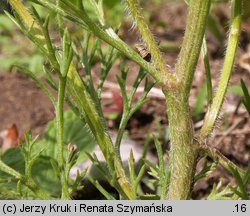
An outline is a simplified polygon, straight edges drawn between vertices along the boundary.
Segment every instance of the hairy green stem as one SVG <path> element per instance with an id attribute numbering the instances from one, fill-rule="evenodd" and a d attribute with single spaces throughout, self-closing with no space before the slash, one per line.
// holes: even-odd
<path id="1" fill-rule="evenodd" d="M 60 77 L 59 82 L 58 95 L 58 99 L 56 108 L 57 126 L 57 140 L 58 148 L 57 159 L 60 166 L 64 164 L 63 149 L 63 127 L 64 123 L 63 116 L 63 110 L 64 104 L 63 106 L 64 101 L 65 89 L 66 82 L 65 78 Z"/>
<path id="2" fill-rule="evenodd" d="M 60 66 L 56 58 L 55 51 L 53 47 L 51 39 L 49 33 L 48 26 L 50 17 L 48 15 L 45 21 L 43 25 L 42 23 L 42 27 L 44 38 L 45 36 L 46 45 L 48 52 L 48 58 L 51 63 L 51 66 L 52 64 L 57 73 L 59 73 L 60 69 Z"/>
<path id="3" fill-rule="evenodd" d="M 63 116 L 64 106 L 64 102 L 66 83 L 66 78 L 61 76 L 60 75 L 59 79 L 58 98 L 56 110 L 57 134 L 57 159 L 59 167 L 61 171 L 61 177 L 60 175 L 62 187 L 62 194 L 61 199 L 69 199 L 70 197 L 65 169 L 64 152 L 63 133 L 64 121 Z"/>
<path id="4" fill-rule="evenodd" d="M 24 183 L 23 184 L 27 186 L 34 194 L 36 194 L 37 197 L 43 200 L 48 200 L 50 199 L 45 193 L 41 191 L 34 181 L 31 179 L 29 180 L 22 180 L 20 181 Z"/>
<path id="5" fill-rule="evenodd" d="M 60 7 L 58 7 L 52 3 L 46 0 L 34 0 L 44 6 L 70 20 L 74 20 L 76 22 L 82 27 L 86 30 L 86 26 L 94 35 L 103 40 L 118 50 L 124 55 L 135 62 L 147 71 L 158 83 L 163 85 L 163 81 L 167 80 L 168 88 L 170 88 L 176 85 L 176 78 L 171 74 L 167 74 L 164 78 L 160 75 L 158 70 L 151 64 L 143 59 L 135 50 L 128 46 L 125 42 L 121 40 L 113 30 L 109 27 L 105 26 L 101 27 L 94 22 L 87 14 L 85 10 L 81 10 L 74 5 L 70 1 L 62 0 L 66 6 L 74 11 L 75 15 L 66 10 L 64 10 Z"/>
<path id="6" fill-rule="evenodd" d="M 154 62 L 156 66 L 161 74 L 162 78 L 167 72 L 168 74 L 168 69 L 159 49 L 153 35 L 150 30 L 147 24 L 143 15 L 143 12 L 139 5 L 139 1 L 137 0 L 126 0 L 129 10 L 142 36 L 142 38 L 145 42 L 147 46 L 147 48 L 151 54 L 154 60 Z"/>
<path id="7" fill-rule="evenodd" d="M 169 188 L 168 197 L 166 198 L 173 200 L 181 200 L 189 198 L 190 191 L 193 179 L 193 174 L 196 162 L 196 154 L 197 156 L 196 146 L 193 142 L 194 131 L 193 130 L 193 125 L 191 117 L 187 100 L 179 93 L 166 92 L 167 104 L 167 110 L 170 130 L 171 150 L 171 159 L 170 164 L 171 174 Z"/>
<path id="8" fill-rule="evenodd" d="M 23 4 L 21 0 L 8 0 L 10 5 L 11 5 L 11 6 L 20 17 L 24 23 L 25 23 L 26 27 L 30 28 L 34 27 L 38 27 L 36 23 L 35 23 L 33 18 L 29 12 Z"/>
<path id="9" fill-rule="evenodd" d="M 79 7 L 67 0 L 56 1 L 56 5 L 46 0 L 32 0 L 56 12 L 58 16 L 72 20 L 79 24 L 81 27 L 90 31 L 96 36 L 103 40 L 137 63 L 148 72 L 156 81 L 160 83 L 166 97 L 168 117 L 169 121 L 171 145 L 170 175 L 169 188 L 167 198 L 176 200 L 189 198 L 199 146 L 194 139 L 193 123 L 191 118 L 188 101 L 188 98 L 204 35 L 207 18 L 210 8 L 211 0 L 191 0 L 190 4 L 186 30 L 183 43 L 175 69 L 175 75 L 169 73 L 159 50 L 139 7 L 138 0 L 126 0 L 140 32 L 150 51 L 154 60 L 155 66 L 150 63 L 145 61 L 139 54 L 119 38 L 117 34 L 100 19 L 101 25 L 96 24 L 87 14 L 83 7 Z M 103 120 L 98 113 L 93 102 L 76 70 L 74 66 L 70 65 L 68 77 L 67 91 L 81 114 L 86 121 L 94 135 L 102 151 L 107 162 L 108 168 L 113 177 L 114 185 L 118 186 L 118 190 L 122 197 L 128 199 L 135 199 L 136 195 L 127 177 L 121 161 L 106 130 Z M 227 88 L 232 69 L 240 33 L 241 13 L 241 6 L 242 0 L 232 0 L 233 4 L 233 10 L 232 23 L 229 38 L 228 46 L 222 73 L 217 92 L 210 108 L 206 116 L 203 127 L 200 132 L 199 140 L 203 140 L 211 133 L 223 102 Z M 59 74 L 58 100 L 56 109 L 57 119 L 57 134 L 58 154 L 57 156 L 59 167 L 61 171 L 62 195 L 62 199 L 70 199 L 66 173 L 64 164 L 63 135 L 63 106 L 65 94 L 66 79 Z M 20 0 L 8 0 L 16 11 L 26 27 L 30 30 L 31 35 L 44 37 L 40 32 L 39 27 L 29 13 L 23 6 Z M 232 165 L 228 161 L 215 151 L 204 148 L 203 151 L 214 158 L 218 159 L 223 166 Z M 0 169 L 6 169 L 6 172 L 14 176 L 18 179 L 23 180 L 21 174 L 6 167 L 0 162 Z M 31 190 L 36 191 L 36 186 L 32 181 L 28 181 L 22 180 Z M 124 131 L 126 119 L 125 117 L 121 125 L 122 132 Z M 52 54 L 54 47 L 47 47 Z M 121 135 L 118 136 L 117 143 L 121 142 Z M 45 35 L 45 39 L 48 39 L 49 35 Z M 44 41 L 40 43 L 44 46 Z"/>
<path id="10" fill-rule="evenodd" d="M 182 93 L 188 98 L 189 94 L 195 70 L 200 52 L 204 35 L 206 24 L 208 14 L 210 8 L 211 0 L 191 0 L 189 4 L 189 10 L 184 38 L 181 49 L 176 66 L 175 71 L 181 81 L 183 90 Z"/>
<path id="11" fill-rule="evenodd" d="M 193 180 L 194 169 L 196 164 L 197 152 L 197 146 L 193 141 L 194 133 L 193 128 L 193 124 L 189 109 L 188 98 L 195 69 L 201 48 L 205 30 L 206 22 L 210 6 L 210 0 L 191 0 L 189 8 L 189 12 L 187 20 L 187 25 L 183 43 L 175 70 L 181 81 L 179 88 L 171 92 L 165 91 L 167 106 L 167 110 L 170 130 L 171 150 L 171 174 L 167 199 L 180 200 L 189 198 L 191 188 Z"/>
<path id="12" fill-rule="evenodd" d="M 36 39 L 36 41 L 41 45 L 39 46 L 44 46 L 45 44 L 45 39 L 42 30 L 38 24 L 34 19 L 29 11 L 23 4 L 21 0 L 9 0 L 9 2 L 11 6 L 15 11 L 18 16 L 17 20 L 20 20 L 22 23 L 23 27 L 32 37 Z M 12 18 L 12 19 L 19 27 L 19 23 L 17 22 Z M 9 14 L 7 13 L 6 13 L 7 15 Z M 27 34 L 26 32 L 25 34 Z"/>
<path id="13" fill-rule="evenodd" d="M 61 15 L 58 13 L 56 15 L 58 27 L 61 37 L 63 36 L 63 31 L 64 33 L 63 27 L 63 23 Z M 61 0 L 56 0 L 56 4 L 59 8 L 60 6 L 60 4 Z"/>
<path id="14" fill-rule="evenodd" d="M 232 3 L 232 19 L 231 28 L 229 34 L 228 45 L 227 49 L 224 63 L 222 71 L 216 94 L 214 98 L 211 106 L 206 115 L 204 122 L 204 124 L 200 132 L 200 136 L 201 138 L 205 138 L 210 135 L 215 125 L 217 119 L 219 115 L 225 96 L 228 86 L 229 81 L 232 71 L 239 40 L 241 28 L 241 22 L 242 4 L 242 0 L 233 0 Z"/>
<path id="15" fill-rule="evenodd" d="M 207 155 L 213 159 L 213 160 L 217 162 L 228 171 L 229 171 L 230 173 L 232 168 L 238 171 L 241 176 L 244 176 L 245 172 L 239 167 L 231 161 L 228 159 L 216 149 L 203 145 L 200 149 L 201 154 L 205 153 Z"/>
<path id="16" fill-rule="evenodd" d="M 116 154 L 115 149 L 101 117 L 99 115 L 91 98 L 82 82 L 82 81 L 74 66 L 71 64 L 67 78 L 67 90 L 70 96 L 78 108 L 80 113 L 82 117 L 86 122 L 89 126 L 106 160 L 108 168 L 113 177 L 115 182 L 118 182 L 118 186 L 124 199 L 135 199 L 136 196 L 131 189 L 131 185 L 126 176 L 122 163 L 120 159 Z"/>
<path id="17" fill-rule="evenodd" d="M 129 113 L 131 111 L 127 110 L 124 110 L 120 124 L 118 132 L 115 143 L 115 149 L 119 156 L 120 156 L 120 147 L 121 143 L 125 130 L 126 126 L 130 116 Z"/>
<path id="18" fill-rule="evenodd" d="M 0 161 L 0 170 L 16 178 L 17 179 L 22 179 L 22 175 L 18 172 L 10 167 L 1 160 Z"/>

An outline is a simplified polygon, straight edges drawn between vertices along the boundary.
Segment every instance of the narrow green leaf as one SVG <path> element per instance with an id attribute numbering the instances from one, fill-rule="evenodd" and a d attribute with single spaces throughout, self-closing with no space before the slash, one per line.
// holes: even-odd
<path id="1" fill-rule="evenodd" d="M 135 161 L 132 149 L 131 148 L 130 155 L 128 163 L 129 170 L 130 176 L 130 180 L 132 184 L 133 185 L 135 181 L 136 177 L 135 170 Z"/>
<path id="2" fill-rule="evenodd" d="M 194 116 L 196 121 L 198 121 L 200 119 L 203 109 L 204 105 L 207 95 L 207 85 L 203 85 L 198 95 L 194 108 Z"/>
<path id="3" fill-rule="evenodd" d="M 224 38 L 221 32 L 220 31 L 219 27 L 215 19 L 212 14 L 209 14 L 207 22 L 208 28 L 209 30 L 215 37 L 220 44 L 223 42 L 223 38 Z"/>
<path id="4" fill-rule="evenodd" d="M 140 182 L 143 177 L 145 173 L 146 167 L 145 163 L 140 169 L 138 174 L 135 180 L 134 185 L 135 190 L 137 190 L 138 185 L 139 187 Z"/>
<path id="5" fill-rule="evenodd" d="M 142 200 L 160 200 L 160 196 L 152 194 L 147 194 L 142 196 L 139 198 Z"/>
<path id="6" fill-rule="evenodd" d="M 161 194 L 160 196 L 162 200 L 166 198 L 167 184 L 167 180 L 168 182 L 167 176 L 165 170 L 163 154 L 162 147 L 159 141 L 155 136 L 154 138 L 154 142 L 156 147 L 157 153 L 159 164 L 159 173 L 158 173 L 160 181 L 159 179 L 159 181 L 161 188 Z"/>
<path id="7" fill-rule="evenodd" d="M 208 54 L 207 48 L 207 44 L 205 36 L 204 35 L 202 47 L 202 52 L 203 60 L 205 67 L 206 76 L 207 92 L 208 107 L 210 107 L 211 103 L 212 103 L 213 95 L 212 83 L 211 74 L 209 59 Z"/>
<path id="8" fill-rule="evenodd" d="M 231 171 L 237 183 L 237 185 L 239 188 L 239 194 L 241 194 L 241 198 L 243 198 L 245 200 L 249 199 L 247 191 L 242 178 L 239 173 L 238 170 L 231 168 Z"/>
<path id="9" fill-rule="evenodd" d="M 111 200 L 116 200 L 110 193 L 103 188 L 97 180 L 95 180 L 90 176 L 88 176 L 89 181 L 106 197 L 106 199 Z"/>
<path id="10" fill-rule="evenodd" d="M 146 156 L 148 152 L 150 142 L 151 138 L 149 134 L 149 132 L 146 136 L 146 138 L 144 142 L 143 149 L 142 157 L 140 159 L 138 163 L 138 165 L 139 171 L 142 167 L 142 165 L 143 167 L 145 163 L 144 161 L 146 160 Z"/>
<path id="11" fill-rule="evenodd" d="M 244 176 L 243 180 L 243 184 L 246 186 L 248 184 L 250 184 L 250 164 L 249 164 Z"/>
<path id="12" fill-rule="evenodd" d="M 243 80 L 241 78 L 241 85 L 244 95 L 244 99 L 242 101 L 247 110 L 250 116 L 250 95 L 246 86 Z"/>
<path id="13" fill-rule="evenodd" d="M 164 161 L 163 156 L 162 147 L 160 143 L 156 137 L 154 135 L 154 142 L 156 147 L 158 159 L 159 161 L 159 169 L 160 173 L 159 171 L 160 178 L 163 177 L 163 179 L 165 175 L 164 168 Z"/>
<path id="14" fill-rule="evenodd" d="M 55 98 L 54 97 L 50 92 L 46 86 L 38 79 L 37 79 L 36 75 L 35 75 L 28 69 L 22 66 L 18 65 L 14 65 L 12 66 L 17 68 L 29 78 L 33 80 L 40 89 L 47 95 L 54 107 L 56 106 Z"/>

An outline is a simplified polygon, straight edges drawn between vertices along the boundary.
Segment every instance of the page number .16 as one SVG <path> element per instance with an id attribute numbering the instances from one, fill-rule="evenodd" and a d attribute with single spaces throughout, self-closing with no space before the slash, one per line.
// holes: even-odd
<path id="1" fill-rule="evenodd" d="M 235 208 L 233 211 L 233 212 L 238 213 L 242 212 L 243 213 L 247 211 L 247 205 L 245 204 L 237 204 L 234 206 Z"/>

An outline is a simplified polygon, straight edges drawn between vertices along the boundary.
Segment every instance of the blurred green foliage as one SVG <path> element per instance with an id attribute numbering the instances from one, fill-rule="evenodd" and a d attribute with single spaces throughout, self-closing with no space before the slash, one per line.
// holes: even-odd
<path id="1" fill-rule="evenodd" d="M 86 152 L 92 152 L 96 144 L 96 143 L 92 135 L 90 130 L 87 126 L 87 125 L 82 122 L 73 112 L 73 111 L 70 110 L 64 113 L 64 143 L 67 144 L 75 144 L 77 147 L 77 149 L 80 153 L 78 159 L 76 163 L 81 163 L 87 159 L 88 159 Z M 44 137 L 41 141 L 42 144 L 48 146 L 45 151 L 44 154 L 55 159 L 56 159 L 56 150 L 57 152 L 56 145 L 56 119 L 55 119 L 48 123 L 48 124 L 47 128 L 45 132 Z"/>
<path id="2" fill-rule="evenodd" d="M 9 71 L 12 65 L 16 63 L 26 66 L 28 68 L 36 74 L 42 73 L 42 67 L 44 60 L 42 55 L 36 50 L 34 46 L 30 46 L 30 44 L 27 44 L 27 40 L 22 34 L 18 32 L 13 22 L 8 18 L 4 15 L 0 15 L 0 72 L 4 72 Z"/>
<path id="3" fill-rule="evenodd" d="M 55 173 L 51 164 L 51 158 L 47 156 L 40 154 L 41 148 L 41 143 L 35 140 L 31 140 L 35 142 L 34 143 L 31 154 L 37 154 L 39 155 L 35 161 L 32 167 L 32 176 L 34 177 L 34 181 L 38 184 L 41 189 L 47 192 L 50 196 L 55 197 L 59 196 L 61 191 L 60 184 L 59 180 Z M 17 187 L 17 183 L 12 177 L 5 173 L 1 171 L 0 174 L 1 175 L 0 182 L 0 197 L 3 197 L 5 199 L 35 199 L 36 197 L 32 192 L 22 185 L 21 187 L 21 191 L 18 192 Z M 30 144 L 26 143 L 20 148 L 13 148 L 9 149 L 1 156 L 1 160 L 3 161 L 12 168 L 19 172 L 23 175 L 25 174 L 25 155 L 23 149 Z"/>
<path id="4" fill-rule="evenodd" d="M 105 13 L 105 19 L 109 25 L 111 25 L 114 27 L 118 27 L 122 21 L 124 17 L 125 9 L 125 4 L 122 4 L 120 0 L 103 0 L 104 9 Z M 86 10 L 91 17 L 94 18 L 96 17 L 96 13 L 95 13 L 94 9 L 89 0 L 85 0 L 83 3 Z M 72 0 L 72 1 L 76 2 L 78 0 Z M 97 3 L 100 0 L 96 0 Z"/>
<path id="5" fill-rule="evenodd" d="M 13 148 L 9 149 L 0 156 L 2 161 L 23 175 L 25 174 L 25 159 L 27 153 L 30 156 L 38 155 L 32 166 L 32 175 L 33 179 L 40 189 L 48 194 L 53 198 L 59 198 L 61 191 L 61 187 L 57 171 L 54 167 L 56 163 L 56 120 L 52 120 L 48 125 L 43 138 L 40 140 L 35 139 L 28 141 L 26 139 L 25 143 L 20 145 L 20 148 Z M 96 145 L 95 141 L 86 125 L 70 110 L 65 113 L 64 137 L 65 149 L 68 144 L 75 144 L 79 153 L 76 163 L 76 165 L 88 159 L 86 152 L 90 153 Z M 17 182 L 10 176 L 0 170 L 0 198 L 9 199 L 33 199 L 38 198 L 24 186 L 22 186 L 22 196 L 17 190 Z M 33 143 L 32 148 L 28 148 L 29 144 L 27 142 Z"/>
<path id="6" fill-rule="evenodd" d="M 34 46 L 27 45 L 26 42 L 27 41 L 26 37 L 22 34 L 18 32 L 13 22 L 8 18 L 4 14 L 0 14 L 0 72 L 8 72 L 12 65 L 16 64 L 23 65 L 35 74 L 42 75 L 42 70 L 44 59 L 42 55 L 36 50 Z M 120 0 L 104 0 L 105 16 L 108 24 L 116 28 L 120 25 L 124 16 L 124 4 L 121 4 Z M 96 16 L 92 6 L 88 0 L 83 2 L 92 19 Z M 5 0 L 0 0 L 0 12 L 3 13 L 4 10 L 11 12 L 11 8 L 10 7 Z M 42 14 L 45 12 L 38 9 L 41 7 L 37 6 L 36 7 L 39 11 L 39 15 L 40 13 L 43 18 Z M 53 26 L 56 23 L 52 23 Z"/>

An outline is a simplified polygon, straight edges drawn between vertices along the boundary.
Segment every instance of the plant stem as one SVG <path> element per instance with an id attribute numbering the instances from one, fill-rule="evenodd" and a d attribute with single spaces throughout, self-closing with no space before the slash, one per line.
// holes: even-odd
<path id="1" fill-rule="evenodd" d="M 204 122 L 204 124 L 200 132 L 200 139 L 205 138 L 210 135 L 214 127 L 224 100 L 228 85 L 229 81 L 232 71 L 239 40 L 240 35 L 241 23 L 242 0 L 233 0 L 232 5 L 233 3 L 232 8 L 233 10 L 231 27 L 229 35 L 228 44 L 224 63 L 217 91 L 212 103 L 211 107 L 206 115 Z"/>
<path id="2" fill-rule="evenodd" d="M 58 15 L 56 15 L 58 27 L 61 37 L 63 36 L 63 31 L 64 33 L 63 28 L 63 23 L 61 15 L 58 13 L 56 14 Z M 60 0 L 56 0 L 56 4 L 59 8 L 60 6 Z"/>
<path id="3" fill-rule="evenodd" d="M 168 199 L 175 200 L 181 200 L 189 198 L 190 190 L 192 184 L 193 178 L 193 174 L 196 162 L 197 150 L 196 146 L 193 142 L 193 125 L 189 109 L 188 102 L 180 93 L 165 92 L 167 103 L 167 108 L 170 131 L 171 148 L 170 152 L 171 156 L 170 166 L 171 174 L 168 195 Z"/>
<path id="4" fill-rule="evenodd" d="M 42 30 L 38 24 L 33 18 L 29 11 L 23 4 L 21 0 L 9 0 L 9 3 L 13 9 L 14 9 L 18 16 L 18 18 L 16 18 L 22 22 L 22 24 L 29 34 L 32 35 L 33 38 L 36 38 L 37 42 L 39 42 L 41 46 L 45 45 L 45 39 Z"/>
<path id="5" fill-rule="evenodd" d="M 126 174 L 121 161 L 118 155 L 116 154 L 115 149 L 101 117 L 98 113 L 92 99 L 91 98 L 82 82 L 82 81 L 74 66 L 71 64 L 67 78 L 67 90 L 72 99 L 76 105 L 79 109 L 80 114 L 84 119 L 89 126 L 106 160 L 108 168 L 110 172 L 114 178 L 115 184 L 119 186 L 119 188 L 124 195 L 124 199 L 136 199 L 136 194 L 134 194 L 132 190 L 131 185 L 126 176 Z"/>
<path id="6" fill-rule="evenodd" d="M 85 10 L 81 10 L 74 5 L 69 1 L 61 0 L 66 6 L 74 11 L 75 15 L 69 12 L 64 10 L 60 7 L 58 7 L 52 3 L 46 0 L 34 0 L 42 5 L 59 14 L 70 20 L 77 22 L 80 26 L 86 29 L 86 25 L 94 35 L 103 40 L 118 50 L 124 55 L 135 62 L 147 71 L 159 84 L 163 85 L 163 81 L 166 81 L 168 84 L 167 88 L 169 89 L 176 85 L 176 77 L 171 74 L 166 74 L 164 78 L 160 75 L 158 70 L 151 64 L 143 59 L 135 50 L 128 46 L 125 42 L 121 40 L 118 36 L 111 28 L 106 26 L 102 27 L 98 26 L 94 21 L 90 19 Z"/>
<path id="7" fill-rule="evenodd" d="M 212 148 L 208 146 L 202 146 L 200 150 L 202 154 L 203 152 L 210 157 L 215 161 L 219 161 L 217 162 L 228 171 L 231 172 L 231 168 L 232 168 L 238 171 L 241 176 L 244 176 L 245 172 L 239 167 L 233 163 L 233 162 L 228 159 L 216 149 Z"/>
<path id="8" fill-rule="evenodd" d="M 50 198 L 40 190 L 32 179 L 27 179 L 18 172 L 10 167 L 1 160 L 0 161 L 0 170 L 12 176 L 18 181 L 20 180 L 24 185 L 25 185 L 39 197 L 40 199 L 47 200 Z"/>
<path id="9" fill-rule="evenodd" d="M 131 108 L 127 108 L 127 109 L 123 111 L 123 113 L 119 128 L 116 139 L 115 144 L 115 149 L 117 153 L 119 156 L 120 158 L 120 147 L 121 143 L 125 130 L 126 126 L 130 116 L 129 114 L 130 110 L 126 110 Z"/>
<path id="10" fill-rule="evenodd" d="M 165 62 L 162 57 L 161 53 L 158 47 L 153 35 L 150 30 L 144 18 L 142 9 L 140 9 L 139 2 L 138 0 L 126 0 L 128 6 L 132 16 L 139 30 L 143 40 L 144 40 L 147 45 L 147 47 L 153 58 L 155 62 L 155 64 L 162 76 L 163 78 L 165 74 L 168 73 L 168 69 Z"/>
<path id="11" fill-rule="evenodd" d="M 64 104 L 63 106 L 65 91 L 65 86 L 66 82 L 65 78 L 61 77 L 59 79 L 58 98 L 56 110 L 57 124 L 57 139 L 58 149 L 57 158 L 59 165 L 60 165 L 64 164 L 63 149 L 63 126 L 64 122 L 63 117 L 63 110 Z"/>
<path id="12" fill-rule="evenodd" d="M 193 141 L 194 134 L 192 121 L 189 109 L 188 98 L 195 69 L 201 48 L 205 30 L 206 22 L 210 6 L 210 0 L 191 0 L 189 8 L 189 12 L 187 20 L 187 25 L 183 43 L 175 70 L 181 82 L 178 89 L 170 92 L 164 90 L 166 97 L 168 118 L 169 122 L 171 146 L 171 168 L 170 166 L 171 174 L 168 195 L 168 199 L 176 200 L 189 199 L 190 191 L 193 180 L 194 169 L 196 164 L 197 152 L 198 147 Z"/>
<path id="13" fill-rule="evenodd" d="M 189 6 L 189 13 L 187 19 L 186 29 L 182 46 L 178 59 L 175 70 L 178 76 L 182 83 L 183 87 L 183 94 L 188 98 L 195 70 L 200 52 L 204 35 L 206 25 L 207 17 L 209 12 L 211 1 L 209 0 L 191 0 Z"/>
<path id="14" fill-rule="evenodd" d="M 0 170 L 16 178 L 16 179 L 20 179 L 18 180 L 22 179 L 22 175 L 18 172 L 10 167 L 1 160 L 0 161 Z"/>
<path id="15" fill-rule="evenodd" d="M 49 33 L 48 26 L 50 17 L 48 16 L 45 21 L 43 25 L 42 23 L 43 36 L 44 35 L 46 43 L 46 47 L 48 51 L 48 58 L 50 61 L 52 66 L 53 66 L 57 73 L 59 73 L 60 69 L 60 66 L 56 58 L 55 51 L 53 47 Z"/>
<path id="16" fill-rule="evenodd" d="M 25 22 L 26 27 L 30 28 L 34 27 L 38 27 L 36 23 L 35 23 L 33 18 L 29 12 L 24 5 L 23 5 L 21 0 L 8 0 L 8 1 L 11 6 L 20 17 L 22 20 L 24 24 Z"/>
<path id="17" fill-rule="evenodd" d="M 36 194 L 37 197 L 43 200 L 49 200 L 50 198 L 44 193 L 43 193 L 32 179 L 28 180 L 22 180 L 20 181 L 24 183 L 23 184 L 27 186 L 34 194 Z"/>
<path id="18" fill-rule="evenodd" d="M 68 199 L 70 198 L 67 180 L 64 163 L 65 164 L 63 152 L 64 152 L 63 133 L 64 121 L 63 116 L 64 104 L 64 100 L 66 84 L 66 78 L 61 76 L 59 78 L 58 98 L 58 100 L 56 109 L 57 129 L 57 159 L 59 167 L 59 168 L 61 171 L 61 178 L 62 190 L 62 194 L 61 199 Z"/>

